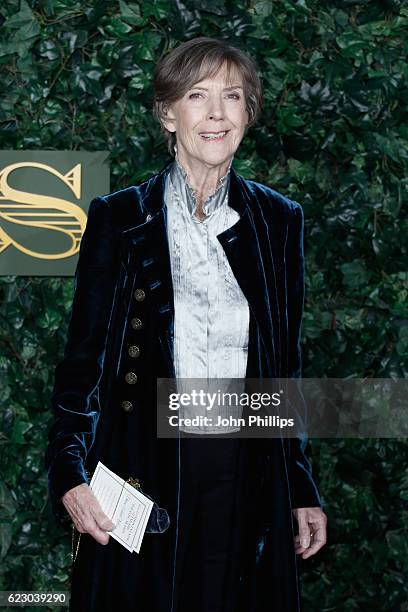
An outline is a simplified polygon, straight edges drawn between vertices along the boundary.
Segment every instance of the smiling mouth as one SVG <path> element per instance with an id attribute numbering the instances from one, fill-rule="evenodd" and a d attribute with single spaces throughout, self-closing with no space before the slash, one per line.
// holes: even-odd
<path id="1" fill-rule="evenodd" d="M 224 140 L 229 131 L 230 130 L 225 130 L 227 131 L 214 132 L 200 133 L 201 138 L 206 141 L 220 141 Z"/>

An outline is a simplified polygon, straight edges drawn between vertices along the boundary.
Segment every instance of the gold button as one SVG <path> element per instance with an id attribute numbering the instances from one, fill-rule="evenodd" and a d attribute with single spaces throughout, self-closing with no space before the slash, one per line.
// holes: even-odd
<path id="1" fill-rule="evenodd" d="M 140 330 L 142 328 L 143 324 L 140 318 L 136 317 L 131 319 L 131 324 L 132 328 L 136 330 Z"/>
<path id="2" fill-rule="evenodd" d="M 135 299 L 140 302 L 144 300 L 146 296 L 144 290 L 139 288 L 135 290 L 134 295 Z"/>
<path id="3" fill-rule="evenodd" d="M 135 358 L 140 356 L 140 349 L 138 345 L 130 345 L 128 349 L 128 353 L 130 356 L 131 357 Z"/>
<path id="4" fill-rule="evenodd" d="M 133 409 L 133 404 L 129 401 L 123 401 L 121 405 L 122 405 L 123 410 L 127 412 L 131 412 Z"/>
<path id="5" fill-rule="evenodd" d="M 130 384 L 128 385 L 134 385 L 137 380 L 137 374 L 136 374 L 133 372 L 128 372 L 125 377 L 126 382 Z"/>
<path id="6" fill-rule="evenodd" d="M 129 372 L 125 375 L 125 379 L 128 384 L 135 384 L 137 381 L 137 375 L 133 372 Z"/>

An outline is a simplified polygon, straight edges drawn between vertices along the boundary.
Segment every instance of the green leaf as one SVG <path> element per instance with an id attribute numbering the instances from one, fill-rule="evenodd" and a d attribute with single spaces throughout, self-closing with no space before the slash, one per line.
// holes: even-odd
<path id="1" fill-rule="evenodd" d="M 140 9 L 139 5 L 135 4 L 126 4 L 123 0 L 119 0 L 120 12 L 123 20 L 132 25 L 136 25 L 140 26 L 144 23 L 144 19 L 142 17 L 140 13 Z"/>
<path id="2" fill-rule="evenodd" d="M 355 260 L 349 263 L 344 263 L 339 266 L 343 274 L 343 282 L 351 288 L 358 288 L 362 286 L 366 283 L 368 279 L 368 275 L 366 270 L 361 261 Z"/>

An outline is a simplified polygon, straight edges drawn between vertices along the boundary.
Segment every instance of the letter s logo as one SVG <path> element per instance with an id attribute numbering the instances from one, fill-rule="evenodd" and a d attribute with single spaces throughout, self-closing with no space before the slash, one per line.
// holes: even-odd
<path id="1" fill-rule="evenodd" d="M 77 199 L 80 199 L 81 185 L 81 163 L 75 166 L 64 175 L 48 164 L 33 162 L 12 163 L 0 171 L 0 219 L 16 225 L 28 226 L 61 233 L 70 240 L 71 246 L 65 250 L 55 253 L 46 253 L 30 249 L 11 236 L 0 225 L 0 253 L 12 245 L 23 253 L 35 258 L 53 260 L 70 257 L 78 252 L 81 240 L 87 221 L 87 216 L 81 207 L 72 202 L 57 197 L 42 195 L 14 189 L 10 186 L 8 180 L 11 173 L 19 169 L 28 168 L 37 168 L 52 174 L 65 183 Z"/>

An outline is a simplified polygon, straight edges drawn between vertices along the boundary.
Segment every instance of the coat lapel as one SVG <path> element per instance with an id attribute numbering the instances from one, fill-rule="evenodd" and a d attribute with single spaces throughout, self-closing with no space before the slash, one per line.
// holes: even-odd
<path id="1" fill-rule="evenodd" d="M 140 195 L 140 205 L 144 221 L 122 232 L 127 251 L 127 262 L 129 270 L 135 270 L 141 265 L 157 316 L 159 339 L 167 361 L 170 377 L 175 377 L 173 344 L 174 336 L 174 298 L 167 230 L 167 207 L 164 201 L 165 183 L 171 160 L 162 170 L 148 181 L 146 188 Z M 259 239 L 255 227 L 251 205 L 251 195 L 242 179 L 231 166 L 231 177 L 229 189 L 229 205 L 240 214 L 240 218 L 234 225 L 217 236 L 239 285 L 248 302 L 250 310 L 257 323 L 263 339 L 266 343 L 265 348 L 270 355 L 270 347 L 274 347 L 273 333 L 274 323 L 272 313 L 277 304 L 271 306 L 269 296 L 272 288 L 272 297 L 276 293 L 274 289 L 267 285 Z"/>

